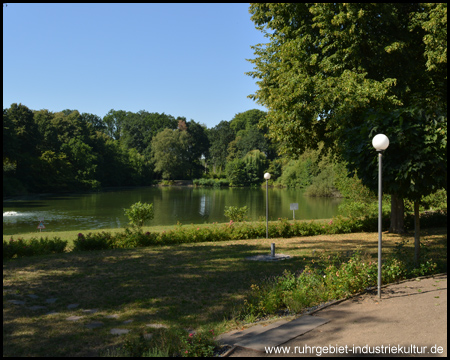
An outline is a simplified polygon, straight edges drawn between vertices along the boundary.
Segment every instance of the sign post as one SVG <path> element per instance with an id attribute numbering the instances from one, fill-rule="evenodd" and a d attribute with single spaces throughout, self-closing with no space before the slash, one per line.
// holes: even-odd
<path id="1" fill-rule="evenodd" d="M 42 229 L 45 229 L 45 227 L 43 223 L 43 220 L 40 220 L 39 224 L 37 228 L 38 229 L 39 229 L 41 233 Z"/>
<path id="2" fill-rule="evenodd" d="M 298 203 L 291 203 L 290 206 L 290 210 L 293 210 L 293 220 L 295 220 L 295 210 L 298 210 Z"/>

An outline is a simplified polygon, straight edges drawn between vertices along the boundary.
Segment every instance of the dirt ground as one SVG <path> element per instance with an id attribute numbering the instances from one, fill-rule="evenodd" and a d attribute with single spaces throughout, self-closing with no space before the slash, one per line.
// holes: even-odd
<path id="1" fill-rule="evenodd" d="M 267 349 L 263 352 L 237 347 L 227 355 L 231 357 L 310 356 L 442 356 L 447 356 L 447 273 L 432 277 L 415 279 L 383 287 L 381 300 L 377 297 L 377 292 L 363 294 L 316 312 L 312 315 L 331 320 L 329 322 L 274 348 Z"/>

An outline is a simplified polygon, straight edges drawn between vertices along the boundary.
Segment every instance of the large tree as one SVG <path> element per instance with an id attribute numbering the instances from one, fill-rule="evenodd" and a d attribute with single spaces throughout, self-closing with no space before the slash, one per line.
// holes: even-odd
<path id="1" fill-rule="evenodd" d="M 15 167 L 15 177 L 24 184 L 29 183 L 35 185 L 36 181 L 35 175 L 32 171 L 32 166 L 39 153 L 38 146 L 40 135 L 36 124 L 33 118 L 33 112 L 27 107 L 21 104 L 13 103 L 9 108 L 4 110 L 3 115 L 3 130 L 7 137 L 4 141 L 7 147 L 4 151 L 3 159 L 6 160 Z"/>
<path id="2" fill-rule="evenodd" d="M 210 158 L 212 162 L 214 172 L 218 171 L 219 173 L 225 168 L 228 148 L 228 145 L 235 139 L 235 135 L 234 131 L 230 127 L 230 122 L 222 120 L 219 124 L 212 128 L 207 131 L 208 136 L 210 144 L 209 153 Z"/>
<path id="3" fill-rule="evenodd" d="M 293 4 L 253 4 L 249 7 L 252 18 L 258 29 L 264 32 L 270 42 L 254 46 L 256 58 L 251 60 L 254 65 L 254 71 L 247 73 L 256 79 L 260 89 L 251 97 L 270 111 L 261 124 L 269 128 L 269 135 L 286 154 L 301 153 L 307 148 L 317 148 L 322 141 L 325 145 L 324 150 L 332 149 L 337 155 L 347 151 L 346 147 L 356 148 L 365 146 L 372 139 L 348 138 L 348 131 L 368 124 L 371 113 L 385 114 L 394 111 L 410 111 L 418 107 L 429 113 L 446 114 L 447 103 L 446 36 L 446 4 L 391 3 L 387 4 L 352 3 L 324 3 L 312 4 L 297 3 Z M 406 193 L 397 191 L 396 176 L 386 180 L 383 188 L 402 204 L 404 197 L 415 196 L 413 191 Z M 414 162 L 402 162 L 397 168 L 398 175 L 414 166 Z M 403 217 L 394 209 L 403 209 L 393 208 L 391 220 Z M 408 146 L 399 144 L 398 151 L 408 153 Z M 362 174 L 363 167 L 358 173 L 363 180 L 370 177 Z M 402 228 L 394 224 L 393 231 L 402 232 Z"/>
<path id="4" fill-rule="evenodd" d="M 190 142 L 190 137 L 187 131 L 179 130 L 174 130 L 166 128 L 154 137 L 151 144 L 152 151 L 151 152 L 155 172 L 161 173 L 163 179 L 179 179 L 184 176 L 187 156 L 187 152 Z"/>

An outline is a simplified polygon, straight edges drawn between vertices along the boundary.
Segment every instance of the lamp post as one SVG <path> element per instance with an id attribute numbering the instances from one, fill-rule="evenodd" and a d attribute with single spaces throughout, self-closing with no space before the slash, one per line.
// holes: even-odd
<path id="1" fill-rule="evenodd" d="M 264 174 L 264 178 L 266 181 L 266 239 L 268 239 L 268 180 L 269 180 L 271 176 L 270 173 L 266 173 Z"/>
<path id="2" fill-rule="evenodd" d="M 383 134 L 378 134 L 372 139 L 372 144 L 378 153 L 379 172 L 378 177 L 378 193 L 379 203 L 378 226 L 378 298 L 381 298 L 381 279 L 382 245 L 382 155 L 384 150 L 386 150 L 389 145 L 389 140 L 387 136 Z"/>

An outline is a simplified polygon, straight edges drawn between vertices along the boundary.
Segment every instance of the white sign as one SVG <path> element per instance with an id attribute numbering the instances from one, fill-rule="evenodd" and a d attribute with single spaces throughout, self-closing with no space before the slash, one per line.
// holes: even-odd
<path id="1" fill-rule="evenodd" d="M 290 206 L 290 210 L 298 210 L 298 203 L 291 203 Z"/>
<path id="2" fill-rule="evenodd" d="M 38 226 L 37 228 L 40 229 L 45 229 L 45 227 L 42 221 L 41 221 Z"/>

